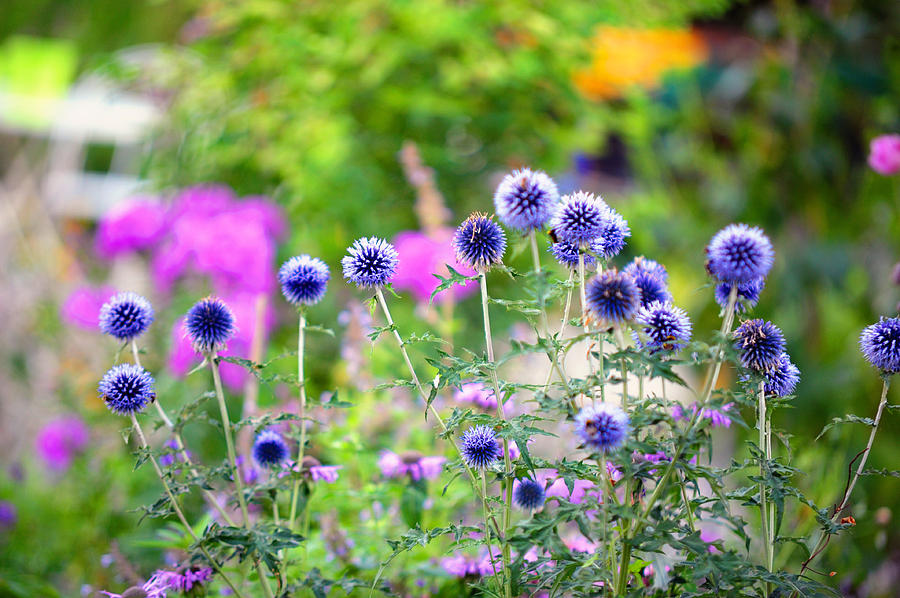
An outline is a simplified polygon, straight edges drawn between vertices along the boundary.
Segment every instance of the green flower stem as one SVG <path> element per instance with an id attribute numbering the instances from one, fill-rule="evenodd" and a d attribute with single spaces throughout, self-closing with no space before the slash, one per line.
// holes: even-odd
<path id="1" fill-rule="evenodd" d="M 586 300 L 586 278 L 585 273 L 584 254 L 580 248 L 579 253 L 578 271 L 580 286 L 580 303 L 581 307 L 583 331 L 586 335 L 590 333 L 590 328 Z M 603 369 L 603 341 L 601 336 L 599 343 L 599 357 L 601 400 L 605 402 L 605 383 Z M 594 376 L 594 370 L 590 344 L 587 357 L 590 375 Z M 590 399 L 593 405 L 595 402 L 595 398 L 592 390 Z M 600 267 L 598 263 L 598 272 Z"/>
<path id="2" fill-rule="evenodd" d="M 870 435 L 859 464 L 855 473 L 836 508 L 831 520 L 833 525 L 841 519 L 841 515 L 849 500 L 852 492 L 859 478 L 862 474 L 874 441 L 884 409 L 887 404 L 887 395 L 890 383 L 886 375 L 883 379 L 883 388 Z M 800 575 L 804 573 L 814 559 L 823 551 L 829 535 L 822 533 L 810 554 L 811 556 L 802 564 Z"/>
<path id="3" fill-rule="evenodd" d="M 767 448 L 768 442 L 766 435 L 767 419 L 766 401 L 764 387 L 764 381 L 760 381 L 758 391 L 758 410 L 757 425 L 759 433 L 759 449 L 763 454 L 759 462 L 759 474 L 761 479 L 759 486 L 761 525 L 763 538 L 762 539 L 765 557 L 765 566 L 771 573 L 772 551 L 768 518 L 768 508 L 766 494 L 766 487 L 764 479 L 768 468 L 769 453 Z M 765 583 L 765 595 L 770 594 L 770 583 Z"/>
<path id="4" fill-rule="evenodd" d="M 623 356 L 620 361 L 620 370 L 622 381 L 622 408 L 627 411 L 628 405 L 628 382 L 627 361 Z M 626 347 L 623 329 L 618 325 L 615 326 L 615 333 L 619 350 L 624 351 Z"/>
<path id="5" fill-rule="evenodd" d="M 157 475 L 169 499 L 173 509 L 186 530 L 215 570 L 232 590 L 238 598 L 243 598 L 243 595 L 221 568 L 217 561 L 210 554 L 205 547 L 200 544 L 200 540 L 187 520 L 179 504 L 171 490 L 159 465 L 152 453 L 143 431 L 139 423 L 135 414 L 131 414 L 131 420 L 134 428 L 137 433 L 141 446 L 147 453 Z"/>
<path id="6" fill-rule="evenodd" d="M 291 495 L 291 503 L 288 526 L 293 531 L 296 518 L 299 492 L 302 472 L 302 464 L 304 456 L 306 439 L 306 395 L 304 365 L 305 331 L 306 325 L 306 316 L 304 308 L 301 308 L 299 314 L 298 337 L 298 356 L 297 360 L 298 384 L 300 403 L 300 440 L 298 448 L 297 466 L 300 471 L 297 478 L 294 482 Z M 304 508 L 308 510 L 308 503 Z"/>
<path id="7" fill-rule="evenodd" d="M 168 416 L 157 398 L 153 403 L 160 417 L 168 429 L 172 432 L 176 445 L 181 457 L 184 461 L 193 477 L 198 479 L 199 475 L 186 449 L 185 444 L 180 434 L 175 428 L 174 424 Z M 201 488 L 201 492 L 206 500 L 219 514 L 228 525 L 235 526 L 234 522 L 226 511 L 220 504 L 214 494 L 208 490 Z M 132 340 L 131 345 L 135 365 L 143 367 L 140 360 L 138 347 L 135 340 Z"/>
<path id="8" fill-rule="evenodd" d="M 228 412 L 218 365 L 218 357 L 213 349 L 208 356 L 209 367 L 212 373 L 222 421 L 229 461 L 229 468 L 232 469 L 240 507 L 243 518 L 243 525 L 246 529 L 250 530 L 250 520 L 248 512 L 241 473 L 237 465 L 236 455 L 231 427 L 230 418 Z M 268 579 L 264 572 L 261 564 L 257 561 L 256 566 L 262 587 L 267 598 L 274 598 Z"/>
<path id="9" fill-rule="evenodd" d="M 504 437 L 503 442 L 504 474 L 505 501 L 503 519 L 503 540 L 502 547 L 505 584 L 504 591 L 506 598 L 511 598 L 511 575 L 510 570 L 511 548 L 508 542 L 511 520 L 513 481 L 508 439 Z M 497 402 L 497 414 L 500 419 L 505 420 L 502 395 L 500 389 L 493 346 L 488 305 L 489 301 L 485 272 L 479 272 L 479 278 L 481 291 L 482 307 L 486 349 L 494 391 Z"/>
<path id="10" fill-rule="evenodd" d="M 570 315 L 572 301 L 574 276 L 574 271 L 570 271 L 568 282 L 568 287 L 563 316 L 560 327 L 559 338 L 560 342 L 564 337 L 566 328 Z M 544 387 L 544 395 L 548 392 L 549 386 L 552 379 L 553 367 L 548 372 Z M 556 355 L 554 360 L 559 367 L 560 371 L 564 371 L 564 369 L 559 361 L 561 351 L 557 350 Z"/>
<path id="11" fill-rule="evenodd" d="M 487 503 L 486 474 L 483 469 L 481 472 L 481 496 L 482 500 L 485 541 L 487 546 L 494 579 L 497 580 L 498 587 L 498 591 L 502 592 L 505 585 L 497 574 L 490 537 L 491 533 L 488 521 L 489 519 L 489 511 Z"/>

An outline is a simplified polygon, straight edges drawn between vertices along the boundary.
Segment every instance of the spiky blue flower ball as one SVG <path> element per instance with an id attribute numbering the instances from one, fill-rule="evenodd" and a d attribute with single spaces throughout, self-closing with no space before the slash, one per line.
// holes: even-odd
<path id="1" fill-rule="evenodd" d="M 144 333 L 154 320 L 154 310 L 147 299 L 132 292 L 123 292 L 115 295 L 102 305 L 99 315 L 99 326 L 101 331 L 121 341 L 130 341 Z"/>
<path id="2" fill-rule="evenodd" d="M 755 306 L 765 285 L 765 279 L 757 279 L 747 282 L 741 283 L 737 283 L 737 299 L 735 307 L 736 313 L 742 313 L 750 310 Z M 715 300 L 723 308 L 727 306 L 732 286 L 732 283 L 726 283 L 724 282 L 717 285 L 715 291 Z"/>
<path id="3" fill-rule="evenodd" d="M 602 248 L 601 255 L 606 259 L 611 259 L 620 253 L 626 244 L 626 239 L 631 236 L 631 232 L 626 220 L 614 209 L 607 207 L 604 213 L 600 236 L 602 240 Z"/>
<path id="4" fill-rule="evenodd" d="M 556 183 L 545 173 L 524 168 L 506 175 L 496 190 L 493 198 L 497 217 L 508 226 L 523 231 L 541 229 L 549 222 L 560 199 Z"/>
<path id="5" fill-rule="evenodd" d="M 289 454 L 289 448 L 287 443 L 279 432 L 271 430 L 265 430 L 257 435 L 252 448 L 252 455 L 255 461 L 263 468 L 271 468 L 279 465 L 285 461 Z"/>
<path id="6" fill-rule="evenodd" d="M 641 297 L 640 302 L 643 307 L 655 302 L 667 303 L 671 301 L 672 297 L 664 280 L 653 274 L 646 272 L 639 272 L 633 279 L 636 285 L 641 290 Z"/>
<path id="7" fill-rule="evenodd" d="M 785 348 L 785 338 L 782 331 L 772 323 L 761 319 L 754 319 L 743 322 L 734 333 L 735 342 L 734 347 L 740 352 L 740 361 L 744 367 L 760 372 L 765 372 L 776 366 L 781 355 Z"/>
<path id="8" fill-rule="evenodd" d="M 603 255 L 603 246 L 602 239 L 598 238 L 588 243 L 587 250 L 580 250 L 579 245 L 563 241 L 551 244 L 550 251 L 559 263 L 568 268 L 573 270 L 578 268 L 579 258 L 579 250 L 584 256 L 584 261 L 585 267 L 593 267 L 596 263 L 596 259 L 595 255 Z"/>
<path id="9" fill-rule="evenodd" d="M 148 372 L 141 367 L 133 364 L 119 364 L 108 370 L 98 384 L 98 394 L 112 412 L 122 415 L 130 415 L 142 411 L 146 405 L 155 399 L 154 379 Z"/>
<path id="10" fill-rule="evenodd" d="M 469 466 L 476 469 L 484 469 L 502 456 L 502 449 L 498 443 L 496 435 L 490 426 L 480 425 L 468 429 L 462 436 L 460 444 L 460 450 L 462 457 Z"/>
<path id="11" fill-rule="evenodd" d="M 453 239 L 453 246 L 458 261 L 480 272 L 488 270 L 493 264 L 501 262 L 506 248 L 506 237 L 501 227 L 486 214 L 474 212 L 456 229 Z"/>
<path id="12" fill-rule="evenodd" d="M 613 323 L 631 320 L 640 306 L 641 291 L 637 286 L 633 278 L 614 269 L 610 269 L 591 279 L 587 284 L 585 289 L 587 306 L 592 315 L 598 319 Z"/>
<path id="13" fill-rule="evenodd" d="M 859 341 L 861 351 L 866 359 L 875 367 L 887 373 L 893 374 L 900 371 L 900 317 L 882 318 L 878 322 L 867 327 L 862 331 Z"/>
<path id="14" fill-rule="evenodd" d="M 380 287 L 388 283 L 395 273 L 400 259 L 393 245 L 382 239 L 375 237 L 357 239 L 348 250 L 348 255 L 342 258 L 343 277 L 361 288 L 367 288 Z"/>
<path id="15" fill-rule="evenodd" d="M 513 499 L 516 505 L 523 509 L 529 510 L 538 508 L 545 503 L 545 491 L 543 485 L 536 481 L 528 478 L 524 478 L 516 481 L 513 493 Z"/>
<path id="16" fill-rule="evenodd" d="M 563 196 L 562 201 L 558 204 L 551 222 L 551 226 L 560 240 L 579 245 L 584 245 L 596 239 L 601 238 L 604 230 L 608 208 L 607 204 L 600 198 L 588 192 L 579 191 L 570 195 Z"/>
<path id="17" fill-rule="evenodd" d="M 235 319 L 231 310 L 221 299 L 214 297 L 205 297 L 190 308 L 185 318 L 185 328 L 195 350 L 206 353 L 216 350 L 232 337 L 235 331 Z"/>
<path id="18" fill-rule="evenodd" d="M 800 379 L 800 372 L 796 365 L 791 362 L 789 355 L 785 352 L 780 355 L 773 367 L 764 372 L 764 392 L 782 397 L 792 395 Z"/>
<path id="19" fill-rule="evenodd" d="M 291 258 L 284 263 L 279 270 L 278 275 L 284 297 L 293 305 L 311 305 L 319 302 L 324 296 L 330 276 L 329 268 L 321 259 L 312 257 L 308 255 L 299 255 Z"/>
<path id="20" fill-rule="evenodd" d="M 584 444 L 596 451 L 608 453 L 622 446 L 628 434 L 630 421 L 628 416 L 620 407 L 607 403 L 600 403 L 593 407 L 584 407 L 575 418 L 575 431 Z"/>
<path id="21" fill-rule="evenodd" d="M 769 239 L 760 228 L 748 226 L 744 224 L 731 224 L 720 231 L 714 236 L 706 250 L 708 258 L 707 268 L 711 275 L 723 282 L 740 283 L 766 277 L 774 261 L 774 249 Z"/>
<path id="22" fill-rule="evenodd" d="M 675 352 L 684 347 L 690 340 L 692 332 L 692 324 L 686 312 L 670 303 L 656 301 L 641 308 L 635 317 L 635 322 L 642 326 L 641 330 L 646 336 L 646 341 L 641 340 L 641 344 L 647 347 L 651 353 L 664 352 Z"/>
<path id="23" fill-rule="evenodd" d="M 622 271 L 635 278 L 641 274 L 648 274 L 656 277 L 667 284 L 668 282 L 668 274 L 666 268 L 661 264 L 655 261 L 641 256 L 634 258 Z"/>

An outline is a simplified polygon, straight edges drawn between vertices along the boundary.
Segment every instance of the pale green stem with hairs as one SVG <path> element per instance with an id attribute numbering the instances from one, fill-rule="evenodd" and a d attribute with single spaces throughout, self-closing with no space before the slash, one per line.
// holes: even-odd
<path id="1" fill-rule="evenodd" d="M 298 387 L 300 402 L 300 439 L 298 448 L 297 467 L 301 477 L 306 439 L 306 395 L 304 363 L 306 316 L 304 308 L 301 308 L 299 314 L 298 337 L 298 356 L 297 360 L 298 380 Z M 295 524 L 301 478 L 299 477 L 294 482 L 291 495 L 291 503 L 288 526 L 292 531 Z M 306 552 L 306 544 L 304 540 L 304 555 Z M 308 510 L 308 503 L 304 509 Z"/>
<path id="2" fill-rule="evenodd" d="M 759 433 L 759 449 L 762 453 L 759 464 L 759 473 L 761 478 L 765 478 L 769 458 L 766 435 L 767 421 L 766 401 L 764 387 L 764 381 L 760 381 L 758 392 L 758 417 L 757 425 Z M 766 568 L 771 572 L 772 550 L 768 520 L 768 511 L 765 482 L 761 479 L 759 486 L 761 525 L 763 538 L 762 539 L 765 557 Z M 771 586 L 767 581 L 764 585 L 766 595 L 770 594 Z"/>
<path id="3" fill-rule="evenodd" d="M 571 306 L 572 302 L 574 275 L 574 271 L 570 271 L 568 282 L 568 287 L 563 316 L 560 327 L 559 337 L 559 341 L 563 340 L 567 323 L 570 317 Z M 549 386 L 552 379 L 553 367 L 548 372 L 544 387 L 544 395 L 548 392 Z M 560 371 L 564 371 L 563 363 L 559 363 L 560 350 L 557 353 L 554 360 L 558 366 Z"/>
<path id="4" fill-rule="evenodd" d="M 136 415 L 132 412 L 131 419 L 134 428 L 138 435 L 141 446 L 147 453 L 157 475 L 169 499 L 173 509 L 186 530 L 215 570 L 232 590 L 238 598 L 243 598 L 243 595 L 221 568 L 217 561 L 212 557 L 205 547 L 199 544 L 200 540 L 187 520 L 179 504 L 171 490 L 159 465 L 156 459 L 153 455 L 142 429 L 137 419 Z"/>
<path id="5" fill-rule="evenodd" d="M 159 398 L 153 403 L 157 411 L 165 426 L 171 431 L 180 455 L 188 467 L 190 472 L 195 478 L 199 477 L 199 473 L 194 466 L 186 449 L 184 441 L 172 422 L 161 405 Z M 236 525 L 227 512 L 219 503 L 215 496 L 208 490 L 201 488 L 201 491 L 207 501 L 219 514 L 228 525 L 233 526 Z M 135 365 L 139 367 L 143 367 L 140 360 L 138 347 L 135 340 L 132 340 L 131 345 Z"/>
<path id="6" fill-rule="evenodd" d="M 212 373 L 222 421 L 229 461 L 229 468 L 232 469 L 240 507 L 243 518 L 243 525 L 246 529 L 250 530 L 250 522 L 241 473 L 237 466 L 237 462 L 230 420 L 218 365 L 216 350 L 211 350 L 208 356 L 209 365 Z M 259 561 L 257 561 L 256 566 L 261 585 L 267 598 L 274 598 L 268 579 Z"/>

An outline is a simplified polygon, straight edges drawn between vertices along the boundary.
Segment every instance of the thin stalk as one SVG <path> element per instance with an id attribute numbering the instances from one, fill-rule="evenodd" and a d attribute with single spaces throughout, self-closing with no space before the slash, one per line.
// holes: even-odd
<path id="1" fill-rule="evenodd" d="M 775 524 L 776 506 L 773 500 L 769 503 L 768 522 L 768 527 L 770 535 L 770 557 L 768 565 L 770 571 L 774 571 L 774 563 L 777 544 L 777 532 Z M 769 414 L 766 424 L 767 454 L 767 460 L 771 462 L 774 458 L 772 446 L 772 420 L 774 413 L 774 409 Z"/>
<path id="2" fill-rule="evenodd" d="M 587 309 L 586 294 L 586 278 L 585 273 L 584 254 L 580 248 L 579 253 L 578 271 L 580 286 L 580 301 L 582 316 L 582 321 L 583 331 L 586 335 L 590 333 L 590 327 Z M 601 338 L 600 343 L 600 360 L 601 378 L 600 382 L 601 388 L 602 398 L 605 402 L 605 388 L 602 371 L 603 367 L 602 361 L 603 357 L 603 342 Z M 590 339 L 588 339 L 589 347 L 587 357 L 590 375 L 594 376 L 594 369 L 590 346 Z M 590 391 L 592 405 L 595 404 L 595 399 L 594 392 Z"/>
<path id="3" fill-rule="evenodd" d="M 761 478 L 765 479 L 769 456 L 767 448 L 766 427 L 767 417 L 764 381 L 760 381 L 758 392 L 758 417 L 757 425 L 759 432 L 759 450 L 763 452 L 759 465 L 759 474 Z M 771 553 L 770 532 L 768 522 L 768 508 L 766 496 L 766 485 L 762 479 L 759 484 L 761 523 L 766 567 L 771 573 Z M 770 585 L 767 581 L 765 585 L 765 595 L 770 593 Z"/>
<path id="4" fill-rule="evenodd" d="M 560 327 L 559 338 L 560 342 L 564 337 L 565 329 L 570 316 L 573 291 L 574 271 L 570 271 L 568 282 L 568 287 L 563 316 Z M 549 388 L 553 372 L 553 367 L 548 372 L 543 391 L 546 394 Z M 559 362 L 560 351 L 557 351 L 555 360 L 559 366 L 561 371 L 565 370 Z"/>
<path id="5" fill-rule="evenodd" d="M 487 505 L 486 476 L 485 471 L 482 469 L 481 474 L 482 501 L 485 541 L 487 545 L 490 561 L 494 578 L 497 582 L 498 586 L 498 591 L 502 592 L 505 585 L 502 579 L 498 576 L 494 561 L 490 538 L 491 534 L 488 522 L 489 518 L 489 510 Z"/>
<path id="6" fill-rule="evenodd" d="M 543 278 L 536 235 L 536 231 L 532 230 L 529 235 L 535 274 L 538 278 Z M 545 394 L 554 368 L 557 369 L 562 380 L 566 385 L 568 384 L 565 375 L 558 362 L 559 351 L 554 351 L 547 349 L 547 355 L 551 362 L 551 366 L 545 386 Z M 549 338 L 549 325 L 545 302 L 542 295 L 539 302 L 541 323 L 541 330 L 537 332 L 539 340 L 542 334 L 544 338 Z"/>
<path id="7" fill-rule="evenodd" d="M 306 316 L 302 307 L 299 314 L 298 337 L 298 357 L 297 361 L 298 379 L 298 386 L 300 402 L 300 439 L 298 449 L 297 465 L 302 476 L 302 464 L 305 450 L 306 434 L 306 397 L 304 363 Z M 288 527 L 293 531 L 296 518 L 299 490 L 302 479 L 298 476 L 293 485 L 291 496 L 291 504 Z"/>
<path id="8" fill-rule="evenodd" d="M 272 499 L 273 511 L 273 517 L 275 525 L 278 526 L 280 525 L 280 519 L 278 506 L 277 499 L 277 490 L 275 495 Z"/>
<path id="9" fill-rule="evenodd" d="M 200 540 L 187 520 L 179 504 L 171 490 L 159 465 L 156 459 L 152 454 L 150 448 L 143 431 L 137 419 L 135 414 L 131 413 L 131 420 L 134 428 L 138 435 L 142 448 L 148 452 L 149 458 L 177 516 L 186 530 L 215 570 L 232 590 L 238 598 L 243 598 L 243 595 L 221 568 L 218 563 L 210 554 L 205 547 L 199 544 Z"/>
<path id="10" fill-rule="evenodd" d="M 172 432 L 176 445 L 177 450 L 194 478 L 198 478 L 199 474 L 191 460 L 181 436 L 161 405 L 159 398 L 153 403 L 157 411 L 165 426 Z M 214 494 L 208 490 L 201 488 L 201 492 L 206 500 L 219 514 L 226 523 L 230 526 L 236 525 L 227 512 L 219 503 Z M 135 340 L 132 340 L 131 344 L 134 362 L 137 366 L 142 367 L 139 355 L 139 351 Z"/>
<path id="11" fill-rule="evenodd" d="M 602 532 L 603 543 L 606 548 L 606 558 L 609 559 L 609 565 L 612 576 L 612 582 L 613 586 L 617 585 L 615 564 L 615 545 L 614 540 L 609 534 L 609 507 L 611 502 L 610 497 L 613 493 L 608 475 L 607 462 L 605 453 L 603 453 L 599 464 L 601 469 L 601 476 L 602 498 L 604 506 L 603 515 L 603 525 Z"/>
<path id="12" fill-rule="evenodd" d="M 243 525 L 246 529 L 250 530 L 250 522 L 241 473 L 237 466 L 237 462 L 230 420 L 219 370 L 216 352 L 211 350 L 207 359 L 212 373 L 222 421 L 229 461 L 229 466 L 232 470 L 243 520 Z M 263 570 L 261 564 L 257 561 L 256 566 L 261 585 L 267 598 L 274 598 L 268 579 Z"/>
<path id="13" fill-rule="evenodd" d="M 879 403 L 868 441 L 856 471 L 845 491 L 841 500 L 838 504 L 830 522 L 837 523 L 841 518 L 841 514 L 847 505 L 853 490 L 859 478 L 862 474 L 874 441 L 887 400 L 887 395 L 889 387 L 889 378 L 885 377 L 883 381 L 883 387 Z M 811 555 L 802 565 L 800 574 L 802 575 L 812 562 L 823 550 L 828 541 L 829 535 L 822 533 L 814 548 L 810 553 Z"/>
<path id="14" fill-rule="evenodd" d="M 505 489 L 505 500 L 503 518 L 503 536 L 502 553 L 505 584 L 504 590 L 507 598 L 511 598 L 511 575 L 510 571 L 511 547 L 507 541 L 511 525 L 512 493 L 511 464 L 508 439 L 503 437 L 504 476 L 503 485 Z M 500 389 L 493 346 L 488 305 L 489 299 L 485 272 L 480 272 L 479 279 L 480 283 L 485 340 L 487 354 L 494 391 L 497 402 L 497 415 L 501 420 L 505 420 L 503 405 L 503 399 Z"/>
<path id="15" fill-rule="evenodd" d="M 627 361 L 623 356 L 620 361 L 620 371 L 622 379 L 622 408 L 627 411 L 628 403 L 628 382 Z M 624 334 L 620 326 L 616 325 L 615 332 L 619 350 L 624 352 L 625 344 Z"/>

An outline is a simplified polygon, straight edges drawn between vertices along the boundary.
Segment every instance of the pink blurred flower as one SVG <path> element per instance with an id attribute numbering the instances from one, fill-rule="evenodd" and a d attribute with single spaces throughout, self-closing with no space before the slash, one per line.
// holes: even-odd
<path id="1" fill-rule="evenodd" d="M 572 552 L 579 552 L 593 554 L 597 548 L 597 544 L 589 540 L 584 536 L 579 533 L 568 538 L 564 538 L 563 541 L 564 545 Z"/>
<path id="2" fill-rule="evenodd" d="M 413 480 L 428 479 L 435 479 L 440 476 L 446 459 L 441 456 L 425 456 L 413 451 L 406 452 L 400 455 L 386 450 L 381 453 L 378 463 L 384 477 L 391 478 L 397 478 L 409 475 Z"/>
<path id="3" fill-rule="evenodd" d="M 701 417 L 710 420 L 714 427 L 730 427 L 732 420 L 727 414 L 733 409 L 734 403 L 727 403 L 720 409 L 704 408 L 701 413 Z M 687 420 L 691 419 L 696 412 L 698 408 L 697 404 L 695 403 L 689 407 L 690 413 L 689 415 L 680 404 L 675 404 L 672 408 L 672 416 L 676 421 Z"/>
<path id="4" fill-rule="evenodd" d="M 320 465 L 310 467 L 309 470 L 313 481 L 323 481 L 328 483 L 332 483 L 336 482 L 339 476 L 338 472 L 343 466 L 326 466 Z"/>
<path id="5" fill-rule="evenodd" d="M 487 551 L 483 550 L 479 556 L 475 557 L 459 554 L 441 559 L 441 565 L 444 570 L 451 575 L 462 578 L 465 577 L 483 577 L 492 576 L 494 567 L 499 570 L 500 565 L 498 561 L 500 556 L 494 557 L 495 564 L 492 566 L 490 557 Z"/>
<path id="6" fill-rule="evenodd" d="M 441 228 L 433 232 L 431 236 L 418 231 L 406 231 L 399 233 L 392 242 L 399 255 L 399 264 L 392 282 L 396 289 L 410 291 L 419 302 L 428 302 L 432 292 L 439 286 L 440 282 L 433 274 L 439 274 L 445 277 L 449 275 L 448 264 L 461 274 L 472 277 L 476 274 L 473 270 L 457 263 L 452 246 L 453 228 Z M 469 281 L 462 285 L 455 285 L 435 296 L 435 303 L 441 303 L 452 297 L 457 301 L 476 291 L 479 286 L 473 281 Z"/>
<path id="7" fill-rule="evenodd" d="M 868 163 L 872 169 L 881 174 L 887 176 L 897 174 L 900 170 L 900 135 L 896 134 L 889 134 L 874 138 L 870 143 L 870 152 L 868 158 Z"/>
<path id="8" fill-rule="evenodd" d="M 84 450 L 89 440 L 88 428 L 78 416 L 66 416 L 52 420 L 41 429 L 36 438 L 35 444 L 38 455 L 50 469 L 57 471 L 64 471 L 69 468 L 74 458 Z"/>
<path id="9" fill-rule="evenodd" d="M 149 248 L 161 240 L 166 231 L 167 207 L 155 197 L 134 197 L 116 205 L 105 214 L 100 220 L 95 238 L 95 246 L 99 255 L 105 258 Z"/>
<path id="10" fill-rule="evenodd" d="M 575 504 L 579 504 L 583 502 L 588 490 L 597 488 L 594 483 L 590 481 L 577 479 L 573 481 L 573 490 L 570 492 L 566 483 L 562 478 L 557 478 L 546 490 L 546 496 L 564 498 Z M 537 472 L 537 480 L 543 483 L 557 477 L 557 473 L 554 469 Z M 595 490 L 590 493 L 595 496 L 599 496 L 599 492 Z"/>
<path id="11" fill-rule="evenodd" d="M 105 285 L 100 287 L 81 286 L 73 290 L 66 299 L 60 309 L 60 315 L 64 322 L 88 330 L 99 330 L 99 313 L 102 306 L 115 292 L 115 288 Z"/>
<path id="12" fill-rule="evenodd" d="M 482 409 L 489 411 L 494 411 L 497 407 L 497 400 L 494 391 L 486 385 L 479 382 L 469 382 L 461 385 L 460 389 L 455 391 L 453 397 L 456 402 L 463 403 L 470 403 Z M 504 402 L 504 409 L 508 411 L 513 406 L 511 398 Z"/>

